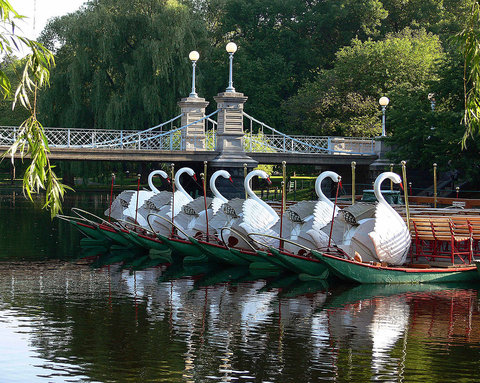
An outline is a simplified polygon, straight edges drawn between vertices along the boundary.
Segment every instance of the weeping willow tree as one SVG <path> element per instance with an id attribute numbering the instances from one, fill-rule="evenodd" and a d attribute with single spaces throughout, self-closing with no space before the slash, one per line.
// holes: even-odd
<path id="1" fill-rule="evenodd" d="M 54 64 L 54 58 L 51 51 L 35 41 L 17 34 L 15 29 L 17 21 L 23 17 L 16 12 L 7 0 L 0 0 L 0 56 L 11 55 L 15 53 L 20 53 L 20 48 L 25 48 L 30 52 L 24 59 L 21 77 L 16 90 L 12 96 L 12 84 L 8 73 L 0 68 L 0 91 L 5 98 L 13 97 L 13 109 L 18 102 L 28 111 L 29 116 L 20 126 L 16 134 L 15 140 L 8 150 L 3 154 L 2 159 L 9 156 L 14 165 L 14 159 L 17 154 L 22 158 L 29 157 L 30 161 L 23 178 L 23 189 L 26 196 L 33 201 L 33 194 L 45 190 L 45 202 L 44 207 L 49 209 L 53 218 L 61 209 L 61 205 L 66 187 L 58 179 L 49 160 L 49 149 L 42 125 L 37 118 L 37 94 L 39 89 L 49 84 L 50 74 L 49 70 Z"/>
<path id="2" fill-rule="evenodd" d="M 144 129 L 170 118 L 178 111 L 176 103 L 178 99 L 188 95 L 191 78 L 191 67 L 188 60 L 188 54 L 192 49 L 201 50 L 205 42 L 205 29 L 201 20 L 195 16 L 190 8 L 175 0 L 97 0 L 88 3 L 76 13 L 53 19 L 42 32 L 41 41 L 55 52 L 57 66 L 52 72 L 51 85 L 42 95 L 41 112 L 49 124 L 66 127 L 117 129 Z"/>
<path id="3" fill-rule="evenodd" d="M 464 59 L 464 98 L 465 110 L 463 120 L 465 127 L 465 132 L 462 142 L 464 148 L 468 139 L 480 131 L 480 1 L 474 0 L 472 4 L 471 12 L 464 27 L 461 32 L 457 35 L 457 39 L 460 44 Z"/>

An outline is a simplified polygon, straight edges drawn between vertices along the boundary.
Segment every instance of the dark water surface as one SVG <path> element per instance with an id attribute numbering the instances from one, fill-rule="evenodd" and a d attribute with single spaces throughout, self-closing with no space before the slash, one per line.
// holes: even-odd
<path id="1" fill-rule="evenodd" d="M 79 235 L 62 222 L 50 221 L 48 214 L 26 203 L 21 194 L 0 193 L 0 274 L 0 382 L 320 382 L 325 381 L 348 382 L 476 382 L 480 381 L 480 317 L 477 285 L 360 286 L 301 282 L 290 276 L 272 279 L 255 279 L 242 269 L 185 269 L 176 265 L 132 272 L 113 266 L 95 270 L 71 262 L 79 253 Z M 103 212 L 108 194 L 76 194 L 66 202 L 66 214 L 71 206 L 79 206 L 95 212 Z"/>

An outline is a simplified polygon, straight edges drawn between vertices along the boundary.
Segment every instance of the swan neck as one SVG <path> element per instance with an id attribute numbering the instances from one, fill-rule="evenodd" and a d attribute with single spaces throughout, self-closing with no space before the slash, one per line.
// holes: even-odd
<path id="1" fill-rule="evenodd" d="M 334 206 L 333 202 L 328 198 L 325 195 L 322 190 L 321 185 L 323 180 L 328 177 L 332 178 L 326 171 L 318 176 L 315 185 L 315 190 L 317 195 L 321 201 L 325 202 L 330 206 Z"/>
<path id="2" fill-rule="evenodd" d="M 149 174 L 148 179 L 148 185 L 151 191 L 157 194 L 161 192 L 155 187 L 155 186 L 153 183 L 153 179 L 155 175 L 160 174 L 160 172 L 158 171 L 153 171 Z"/>
<path id="3" fill-rule="evenodd" d="M 256 195 L 251 188 L 250 184 L 250 180 L 256 175 L 255 172 L 250 172 L 245 178 L 244 183 L 244 187 L 249 197 L 258 201 L 259 200 L 261 200 Z"/>
<path id="4" fill-rule="evenodd" d="M 190 197 L 183 187 L 180 182 L 180 178 L 183 173 L 187 172 L 187 169 L 185 168 L 183 169 L 181 169 L 176 173 L 175 178 L 175 186 L 177 190 L 178 191 L 184 194 L 185 196 Z"/>
<path id="5" fill-rule="evenodd" d="M 259 198 L 253 191 L 250 185 L 250 181 L 254 176 L 259 174 L 254 171 L 247 174 L 247 175 L 244 182 L 245 191 L 246 189 L 248 196 L 256 201 L 263 206 L 269 211 L 272 216 L 277 216 L 277 214 L 273 208 L 264 201 Z"/>
<path id="6" fill-rule="evenodd" d="M 394 210 L 390 205 L 385 199 L 381 191 L 381 185 L 386 178 L 390 178 L 386 175 L 382 174 L 376 178 L 374 185 L 374 192 L 375 196 L 379 203 L 383 204 Z"/>
<path id="7" fill-rule="evenodd" d="M 218 190 L 215 184 L 217 179 L 221 174 L 217 172 L 215 172 L 212 176 L 210 180 L 210 188 L 214 196 L 215 197 L 220 199 L 224 202 L 228 202 L 228 201 Z"/>

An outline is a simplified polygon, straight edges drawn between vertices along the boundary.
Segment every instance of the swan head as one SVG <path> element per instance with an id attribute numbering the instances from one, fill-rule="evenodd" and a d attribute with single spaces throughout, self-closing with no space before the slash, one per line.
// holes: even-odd
<path id="1" fill-rule="evenodd" d="M 258 169 L 250 172 L 249 172 L 245 178 L 244 183 L 244 187 L 247 192 L 250 188 L 249 184 L 251 179 L 255 176 L 257 176 L 263 179 L 267 180 L 268 183 L 271 184 L 271 181 L 269 176 L 265 171 Z"/>
<path id="2" fill-rule="evenodd" d="M 155 188 L 153 184 L 153 178 L 155 175 L 159 175 L 166 180 L 169 184 L 171 183 L 170 179 L 165 171 L 161 170 L 155 170 L 151 172 L 148 177 L 148 183 L 152 191 L 154 191 L 158 192 L 158 189 Z"/>
<path id="3" fill-rule="evenodd" d="M 321 185 L 322 181 L 326 178 L 328 178 L 332 179 L 332 181 L 337 183 L 341 182 L 341 176 L 336 173 L 337 172 L 329 171 L 323 171 L 317 178 L 315 184 L 315 190 L 319 198 L 325 197 L 321 189 Z"/>
<path id="4" fill-rule="evenodd" d="M 161 170 L 156 171 L 151 173 L 152 174 L 154 173 L 159 175 L 163 178 L 170 184 L 171 184 L 171 181 L 168 175 L 165 171 Z"/>
<path id="5" fill-rule="evenodd" d="M 270 177 L 265 171 L 261 170 L 256 170 L 251 173 L 257 172 L 256 173 L 252 175 L 256 175 L 261 178 L 266 180 L 269 185 L 272 184 Z"/>
<path id="6" fill-rule="evenodd" d="M 176 177 L 182 175 L 184 173 L 186 173 L 192 177 L 196 180 L 197 180 L 196 177 L 194 170 L 188 167 L 182 167 L 184 168 L 180 168 L 176 173 Z"/>
<path id="7" fill-rule="evenodd" d="M 218 177 L 220 177 L 220 176 L 227 179 L 232 183 L 233 183 L 233 181 L 229 172 L 225 170 L 218 170 L 213 173 L 210 179 L 210 189 L 216 189 L 215 187 L 215 183 Z"/>
<path id="8" fill-rule="evenodd" d="M 183 173 L 186 173 L 193 177 L 196 182 L 197 180 L 195 173 L 192 168 L 187 167 L 183 167 L 178 170 L 175 175 L 175 186 L 178 188 L 182 187 L 181 186 L 180 182 L 180 178 Z"/>
<path id="9" fill-rule="evenodd" d="M 228 171 L 224 170 L 219 170 L 215 172 L 212 175 L 211 179 L 215 179 L 221 176 L 222 177 L 228 179 L 233 183 L 233 181 L 231 177 L 231 175 Z"/>
<path id="10" fill-rule="evenodd" d="M 401 177 L 397 174 L 392 172 L 382 172 L 376 179 L 374 185 L 374 189 L 380 188 L 381 184 L 385 179 L 389 179 L 393 182 L 397 184 L 400 184 L 401 188 L 403 186 L 402 183 Z"/>
<path id="11" fill-rule="evenodd" d="M 171 184 L 171 181 L 168 175 L 165 171 L 161 170 L 160 171 L 159 169 L 158 174 L 168 182 L 168 184 Z"/>
<path id="12" fill-rule="evenodd" d="M 398 174 L 391 172 L 382 172 L 376 179 L 374 183 L 374 192 L 375 196 L 379 202 L 385 202 L 385 200 L 382 195 L 381 190 L 381 185 L 384 180 L 389 179 L 394 183 L 399 184 L 402 189 L 403 189 L 402 181 L 400 176 Z"/>

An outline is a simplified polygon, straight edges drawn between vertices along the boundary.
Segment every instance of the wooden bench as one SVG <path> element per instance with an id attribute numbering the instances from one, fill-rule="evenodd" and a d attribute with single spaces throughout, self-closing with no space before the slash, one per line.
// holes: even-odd
<path id="1" fill-rule="evenodd" d="M 419 256 L 425 256 L 433 254 L 433 245 L 435 241 L 431 225 L 430 217 L 410 217 L 410 227 L 411 235 L 414 241 L 415 252 L 412 247 L 412 261 L 413 259 L 413 255 L 415 254 L 417 261 Z"/>
<path id="2" fill-rule="evenodd" d="M 454 223 L 459 226 L 463 225 L 463 234 L 472 236 L 472 255 L 480 255 L 480 216 L 464 215 L 466 216 L 455 216 L 451 217 Z M 468 225 L 468 232 L 464 225 Z M 461 233 L 460 229 L 458 232 Z"/>
<path id="3" fill-rule="evenodd" d="M 473 245 L 474 241 L 472 225 L 465 216 L 453 216 L 449 217 L 441 216 L 421 216 L 419 217 L 410 217 L 410 223 L 411 233 L 414 240 L 415 252 L 412 248 L 412 261 L 415 254 L 417 260 L 419 256 L 424 256 L 432 260 L 436 258 L 449 258 L 454 265 L 456 256 L 464 263 L 471 263 L 473 252 Z M 479 218 L 478 234 L 480 240 L 480 220 Z"/>

